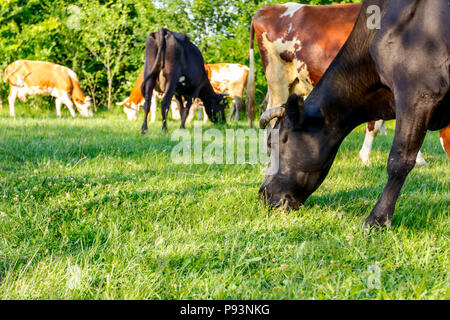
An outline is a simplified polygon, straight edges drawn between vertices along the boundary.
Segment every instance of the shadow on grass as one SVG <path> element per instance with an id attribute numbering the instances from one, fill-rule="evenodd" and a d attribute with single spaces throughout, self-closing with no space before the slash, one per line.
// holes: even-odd
<path id="1" fill-rule="evenodd" d="M 442 218 L 449 218 L 449 212 L 447 209 L 450 205 L 450 200 L 446 196 L 448 193 L 442 183 L 430 179 L 429 175 L 416 172 L 410 179 L 406 181 L 398 200 L 392 223 L 393 227 L 403 226 L 417 230 L 430 230 L 439 225 L 438 221 L 434 221 L 438 215 Z M 305 207 L 311 209 L 318 205 L 323 209 L 335 210 L 354 217 L 362 217 L 366 218 L 371 212 L 384 190 L 385 184 L 378 184 L 371 187 L 361 187 L 318 195 L 314 194 L 305 202 Z M 426 187 L 427 191 L 423 191 L 422 185 L 422 181 L 426 181 Z M 427 193 L 433 197 L 426 197 Z M 418 189 L 414 186 L 420 186 Z"/>

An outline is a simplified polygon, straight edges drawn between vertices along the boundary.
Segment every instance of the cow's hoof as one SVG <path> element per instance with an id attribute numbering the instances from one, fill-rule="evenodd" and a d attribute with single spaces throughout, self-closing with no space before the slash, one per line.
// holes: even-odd
<path id="1" fill-rule="evenodd" d="M 146 135 L 148 131 L 147 129 L 142 129 L 141 131 L 141 135 Z"/>
<path id="2" fill-rule="evenodd" d="M 422 158 L 417 158 L 416 161 L 416 166 L 420 167 L 422 166 L 426 166 L 428 163 Z"/>
<path id="3" fill-rule="evenodd" d="M 389 220 L 386 218 L 378 218 L 372 215 L 370 215 L 365 221 L 364 225 L 366 230 L 379 230 L 385 228 L 390 228 L 391 224 Z"/>
<path id="4" fill-rule="evenodd" d="M 364 167 L 365 166 L 369 166 L 370 164 L 370 159 L 360 154 L 359 157 L 359 158 L 361 161 Z"/>

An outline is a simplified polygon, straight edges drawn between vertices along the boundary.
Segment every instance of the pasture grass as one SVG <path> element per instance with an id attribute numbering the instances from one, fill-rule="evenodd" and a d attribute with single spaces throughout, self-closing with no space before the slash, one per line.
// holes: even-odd
<path id="1" fill-rule="evenodd" d="M 387 179 L 385 164 L 393 137 L 394 122 L 387 123 L 388 137 L 380 136 L 375 141 L 371 166 L 363 167 L 356 157 L 363 140 L 363 127 L 356 129 L 345 141 L 325 182 L 300 210 L 292 212 L 270 211 L 257 199 L 257 192 L 264 178 L 265 165 L 180 165 L 171 163 L 170 150 L 176 143 L 160 132 L 161 122 L 151 125 L 147 136 L 139 135 L 140 121 L 130 123 L 121 112 L 101 113 L 92 119 L 69 119 L 67 111 L 61 120 L 53 112 L 19 111 L 16 120 L 10 119 L 5 107 L 0 113 L 0 299 L 449 299 L 449 162 L 439 145 L 438 132 L 429 133 L 422 151 L 429 165 L 414 169 L 403 188 L 391 229 L 377 232 L 365 232 L 362 225 L 381 193 Z M 247 121 L 219 127 L 222 132 L 227 128 L 247 128 Z M 179 122 L 169 121 L 170 133 L 179 126 Z"/>

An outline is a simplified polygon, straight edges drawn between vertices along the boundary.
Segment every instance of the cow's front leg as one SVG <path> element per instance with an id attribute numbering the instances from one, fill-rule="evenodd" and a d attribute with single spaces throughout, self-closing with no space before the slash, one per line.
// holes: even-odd
<path id="1" fill-rule="evenodd" d="M 433 108 L 433 102 L 420 101 L 408 101 L 407 107 L 401 107 L 407 104 L 397 103 L 397 120 L 394 140 L 388 160 L 387 170 L 389 178 L 386 186 L 381 197 L 369 216 L 366 220 L 366 224 L 370 226 L 390 226 L 398 197 L 407 176 L 414 167 L 416 163 L 416 158 L 424 140 Z"/>
<path id="2" fill-rule="evenodd" d="M 205 106 L 203 104 L 202 108 L 203 116 L 203 124 L 206 124 L 209 120 L 209 118 L 206 112 Z"/>
<path id="3" fill-rule="evenodd" d="M 62 102 L 58 97 L 55 101 L 56 108 L 56 112 L 58 117 L 61 117 L 61 110 Z"/>
<path id="4" fill-rule="evenodd" d="M 236 111 L 235 121 L 239 121 L 240 119 L 240 114 L 242 110 L 243 106 L 243 102 L 242 98 L 238 96 L 234 96 L 234 99 Z"/>
<path id="5" fill-rule="evenodd" d="M 64 93 L 61 98 L 58 98 L 62 100 L 62 104 L 63 102 L 67 107 L 68 108 L 70 113 L 73 118 L 77 116 L 76 115 L 75 111 L 73 107 L 73 103 L 71 99 L 67 93 Z"/>
<path id="6" fill-rule="evenodd" d="M 16 113 L 15 112 L 15 102 L 17 98 L 19 89 L 13 86 L 11 86 L 10 93 L 8 97 L 8 99 L 10 110 L 10 115 L 11 117 L 15 117 Z"/>
<path id="7" fill-rule="evenodd" d="M 191 106 L 191 107 L 186 120 L 186 123 L 191 123 L 194 119 L 196 111 L 198 111 L 200 107 L 199 106 L 199 99 L 195 99 Z M 180 111 L 180 117 L 181 119 L 181 114 L 185 111 Z M 180 110 L 184 110 L 184 108 Z"/>
<path id="8" fill-rule="evenodd" d="M 234 100 L 232 104 L 231 111 L 228 117 L 228 121 L 229 119 L 230 121 L 235 114 L 237 109 L 236 103 L 236 100 Z"/>
<path id="9" fill-rule="evenodd" d="M 190 109 L 193 102 L 193 98 L 191 97 L 189 97 L 186 102 L 186 106 L 182 109 L 181 116 L 181 124 L 180 128 L 183 129 L 185 129 L 185 124 L 187 119 L 189 115 Z"/>

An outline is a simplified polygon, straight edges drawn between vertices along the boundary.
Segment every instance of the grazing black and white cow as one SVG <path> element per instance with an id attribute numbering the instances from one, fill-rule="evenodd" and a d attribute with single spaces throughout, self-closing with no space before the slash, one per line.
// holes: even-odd
<path id="1" fill-rule="evenodd" d="M 185 34 L 177 33 L 162 28 L 157 32 L 151 33 L 146 40 L 146 57 L 144 75 L 144 80 L 142 86 L 142 93 L 145 99 L 144 109 L 145 113 L 145 118 L 140 132 L 144 135 L 147 131 L 147 119 L 150 108 L 153 90 L 155 89 L 160 92 L 165 93 L 161 103 L 161 107 L 163 122 L 162 128 L 165 132 L 167 128 L 166 116 L 173 96 L 178 100 L 180 106 L 183 106 L 182 98 L 186 99 L 186 105 L 180 109 L 181 117 L 181 128 L 184 128 L 186 119 L 189 113 L 190 108 L 194 98 L 200 98 L 203 102 L 207 115 L 215 124 L 219 119 L 219 114 L 222 121 L 225 122 L 225 116 L 224 112 L 226 99 L 223 95 L 215 93 L 209 81 L 204 65 L 204 60 L 199 50 L 189 39 Z"/>
<path id="2" fill-rule="evenodd" d="M 448 0 L 365 0 L 363 4 L 355 26 L 349 38 L 322 78 L 305 101 L 301 96 L 291 95 L 285 105 L 268 110 L 261 116 L 260 125 L 263 129 L 273 118 L 279 118 L 274 128 L 278 130 L 279 138 L 267 146 L 273 150 L 278 149 L 279 156 L 272 152 L 268 173 L 277 172 L 272 175 L 267 174 L 259 193 L 271 206 L 281 206 L 287 208 L 298 208 L 319 186 L 328 174 L 338 150 L 345 137 L 357 126 L 368 121 L 396 119 L 395 137 L 388 160 L 387 168 L 389 179 L 382 195 L 366 221 L 369 226 L 390 226 L 398 196 L 407 176 L 415 164 L 417 155 L 428 130 L 438 130 L 447 126 L 450 122 L 449 78 L 450 62 L 450 6 Z M 380 29 L 369 29 L 370 22 L 377 7 L 381 10 Z"/>

